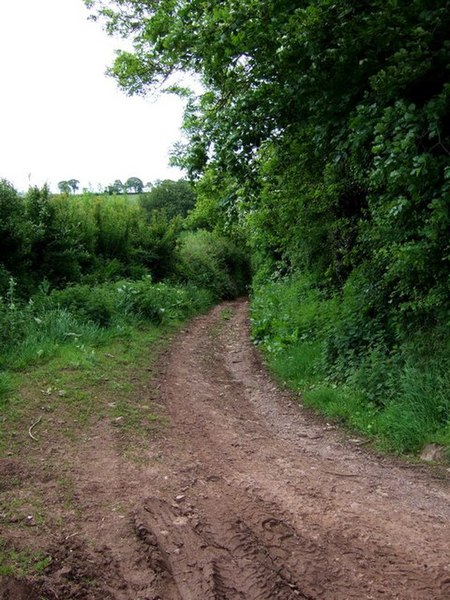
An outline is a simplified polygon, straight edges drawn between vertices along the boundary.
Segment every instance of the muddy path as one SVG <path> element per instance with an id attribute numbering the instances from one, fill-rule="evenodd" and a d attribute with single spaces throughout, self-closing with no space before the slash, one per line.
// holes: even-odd
<path id="1" fill-rule="evenodd" d="M 195 319 L 176 339 L 162 359 L 157 402 L 168 420 L 168 427 L 143 448 L 140 461 L 129 461 L 120 450 L 115 428 L 102 420 L 88 436 L 71 448 L 70 468 L 75 508 L 61 515 L 60 526 L 46 532 L 54 560 L 44 575 L 30 583 L 4 580 L 0 588 L 0 598 L 152 600 L 220 600 L 361 599 L 448 600 L 450 596 L 450 546 L 448 473 L 376 455 L 358 441 L 301 409 L 290 394 L 279 390 L 264 370 L 248 338 L 247 303 L 240 301 L 221 305 L 207 315 Z M 34 481 L 57 513 L 59 500 L 51 495 L 51 481 Z"/>

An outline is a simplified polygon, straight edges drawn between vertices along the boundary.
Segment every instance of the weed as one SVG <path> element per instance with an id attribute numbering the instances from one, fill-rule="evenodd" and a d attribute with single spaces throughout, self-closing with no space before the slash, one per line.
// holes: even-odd
<path id="1" fill-rule="evenodd" d="M 44 572 L 52 561 L 51 557 L 40 551 L 36 551 L 29 549 L 18 551 L 8 546 L 6 542 L 0 538 L 0 576 L 5 576 L 24 577 L 35 574 Z"/>
<path id="2" fill-rule="evenodd" d="M 230 320 L 233 315 L 233 311 L 230 307 L 222 309 L 222 310 L 220 314 L 220 319 L 224 321 L 226 321 Z"/>

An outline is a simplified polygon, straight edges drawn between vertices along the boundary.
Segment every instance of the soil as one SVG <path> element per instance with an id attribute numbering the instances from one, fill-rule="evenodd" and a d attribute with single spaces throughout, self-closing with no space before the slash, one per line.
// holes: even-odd
<path id="1" fill-rule="evenodd" d="M 11 494 L 31 490 L 52 517 L 51 524 L 31 521 L 28 525 L 8 523 L 1 535 L 17 545 L 32 546 L 52 555 L 52 561 L 42 574 L 20 580 L 4 576 L 0 583 L 0 600 L 80 599 L 95 600 L 227 600 L 367 599 L 444 600 L 450 599 L 450 551 L 448 469 L 409 463 L 375 453 L 360 439 L 316 417 L 298 403 L 298 398 L 276 386 L 249 340 L 246 301 L 223 303 L 182 330 L 161 358 L 157 402 L 169 425 L 139 447 L 139 460 L 131 460 L 123 450 L 119 428 L 104 418 L 81 438 L 63 442 L 56 436 L 34 445 L 34 464 L 22 456 L 1 460 L 3 494 L 11 482 Z M 63 494 L 57 482 L 59 464 L 70 481 Z M 145 405 L 147 390 L 140 390 Z"/>

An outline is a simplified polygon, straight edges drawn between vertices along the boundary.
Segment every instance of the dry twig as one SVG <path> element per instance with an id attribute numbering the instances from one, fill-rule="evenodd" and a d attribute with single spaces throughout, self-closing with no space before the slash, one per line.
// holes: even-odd
<path id="1" fill-rule="evenodd" d="M 361 475 L 357 473 L 342 473 L 330 471 L 322 471 L 324 472 L 331 475 L 342 477 L 360 477 Z"/>
<path id="2" fill-rule="evenodd" d="M 41 421 L 42 417 L 43 416 L 39 416 L 39 418 L 29 427 L 28 431 L 29 435 L 34 441 L 38 441 L 36 437 L 33 436 L 32 431 L 35 426 Z"/>

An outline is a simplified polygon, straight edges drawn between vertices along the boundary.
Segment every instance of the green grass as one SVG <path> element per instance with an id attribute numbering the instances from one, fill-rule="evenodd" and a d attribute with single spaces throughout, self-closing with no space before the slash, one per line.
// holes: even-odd
<path id="1" fill-rule="evenodd" d="M 272 369 L 277 373 L 278 378 L 290 387 L 295 387 L 304 389 L 308 389 L 319 382 L 323 376 L 320 367 L 321 347 L 319 343 L 315 342 L 305 342 L 300 344 L 291 346 L 273 354 L 270 359 Z"/>
<path id="2" fill-rule="evenodd" d="M 289 388 L 300 392 L 304 404 L 317 409 L 328 418 L 345 423 L 370 436 L 373 432 L 376 411 L 364 400 L 364 395 L 346 386 L 327 383 L 321 359 L 322 349 L 320 342 L 305 342 L 293 345 L 288 348 L 276 353 L 267 355 L 269 365 L 272 371 L 280 382 Z"/>
<path id="3" fill-rule="evenodd" d="M 114 421 L 124 438 L 152 432 L 164 423 L 153 408 L 147 394 L 145 399 L 136 400 L 143 377 L 149 378 L 148 372 L 171 331 L 188 318 L 209 308 L 213 299 L 209 292 L 187 285 L 153 284 L 148 277 L 136 282 L 128 281 L 106 284 L 91 288 L 87 286 L 74 286 L 37 299 L 25 306 L 0 306 L 0 324 L 6 324 L 2 332 L 5 342 L 0 351 L 0 366 L 4 367 L 0 374 L 0 452 L 13 449 L 22 444 L 31 442 L 27 435 L 28 426 L 41 415 L 43 423 L 36 427 L 36 437 L 43 426 L 58 419 L 71 424 L 62 426 L 60 431 L 69 437 L 77 436 L 76 429 L 88 426 L 93 420 L 106 417 Z"/>
<path id="4" fill-rule="evenodd" d="M 91 372 L 97 373 L 108 371 L 108 364 L 111 360 L 102 361 L 102 349 L 115 349 L 116 340 L 123 360 L 139 341 L 150 344 L 175 324 L 209 308 L 213 299 L 208 291 L 190 285 L 154 284 L 146 277 L 139 281 L 123 281 L 96 286 L 76 285 L 47 294 L 40 294 L 27 304 L 20 305 L 10 300 L 8 304 L 0 302 L 0 405 L 4 419 L 20 411 L 20 399 L 14 391 L 23 377 L 34 379 L 38 395 L 43 394 L 42 389 L 52 388 L 51 396 L 67 387 L 65 401 L 77 405 L 80 411 L 80 418 L 85 418 L 85 413 L 90 411 L 89 401 L 82 389 L 72 383 L 71 379 L 84 377 Z M 46 369 L 52 372 L 45 381 Z M 70 374 L 70 370 L 77 373 L 75 378 Z"/>
<path id="5" fill-rule="evenodd" d="M 7 404 L 9 398 L 12 392 L 15 387 L 16 379 L 13 374 L 6 372 L 0 371 L 0 410 L 3 412 Z"/>
<path id="6" fill-rule="evenodd" d="M 41 573 L 50 565 L 52 559 L 42 552 L 29 549 L 18 551 L 8 546 L 6 542 L 0 538 L 0 576 L 24 577 Z"/>
<path id="7" fill-rule="evenodd" d="M 289 388 L 300 393 L 305 405 L 318 409 L 326 417 L 343 423 L 363 434 L 372 437 L 380 449 L 402 453 L 416 453 L 426 444 L 434 441 L 450 449 L 450 426 L 446 422 L 448 407 L 448 400 L 442 396 L 449 387 L 449 382 L 444 380 L 440 388 L 440 381 L 447 378 L 441 370 L 434 380 L 429 373 L 422 373 L 417 370 L 411 371 L 406 369 L 395 374 L 397 383 L 394 396 L 386 400 L 386 406 L 381 407 L 372 402 L 363 384 L 359 388 L 345 383 L 331 383 L 321 367 L 321 354 L 319 344 L 297 344 L 276 354 L 266 353 L 268 364 L 277 379 Z"/>
<path id="8" fill-rule="evenodd" d="M 300 394 L 305 404 L 319 410 L 322 414 L 372 438 L 379 448 L 400 453 L 418 453 L 426 443 L 436 442 L 450 450 L 450 355 L 448 338 L 435 332 L 415 332 L 414 336 L 389 350 L 379 341 L 371 342 L 352 353 L 344 345 L 354 341 L 360 343 L 365 333 L 349 326 L 349 317 L 336 298 L 324 297 L 305 277 L 269 284 L 258 289 L 252 303 L 252 329 L 255 343 L 260 346 L 273 373 L 281 383 Z M 336 341 L 341 340 L 343 348 L 340 354 Z M 347 327 L 347 337 L 341 338 Z M 334 345 L 330 354 L 330 339 Z"/>
<path id="9" fill-rule="evenodd" d="M 77 435 L 76 430 L 84 428 L 102 418 L 109 418 L 125 433 L 136 436 L 145 435 L 154 431 L 165 420 L 154 411 L 151 389 L 145 389 L 145 396 L 141 396 L 141 388 L 151 380 L 150 369 L 154 366 L 161 349 L 166 346 L 170 333 L 178 327 L 178 322 L 158 327 L 150 325 L 142 326 L 131 331 L 131 335 L 120 338 L 115 336 L 99 347 L 60 347 L 58 353 L 46 362 L 16 373 L 16 378 L 23 380 L 18 389 L 9 397 L 3 408 L 3 426 L 0 430 L 0 451 L 11 450 L 22 443 L 28 442 L 26 434 L 28 424 L 41 415 L 44 422 L 36 426 L 34 435 L 39 438 L 39 429 L 50 422 L 65 421 L 59 430 L 70 438 Z"/>

